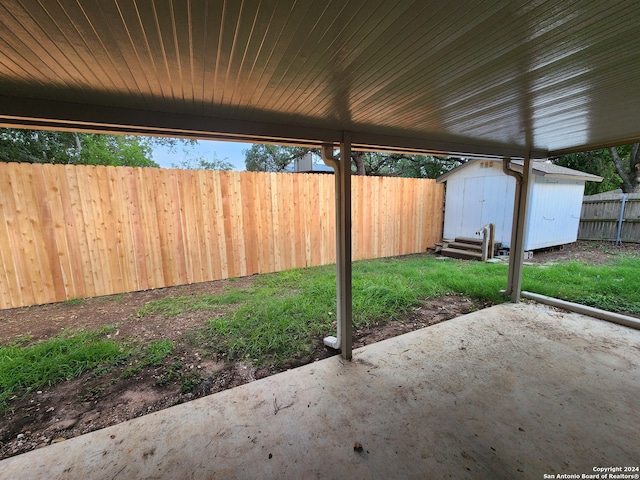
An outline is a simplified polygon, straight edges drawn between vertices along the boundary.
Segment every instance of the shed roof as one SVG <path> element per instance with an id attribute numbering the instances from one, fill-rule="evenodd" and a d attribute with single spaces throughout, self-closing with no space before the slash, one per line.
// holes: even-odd
<path id="1" fill-rule="evenodd" d="M 601 182 L 603 178 L 599 176 L 560 166 L 555 165 L 548 161 L 539 160 L 532 162 L 532 172 L 536 175 L 553 177 L 558 178 L 568 178 L 589 181 Z M 462 165 L 444 174 L 437 178 L 438 183 L 445 182 L 452 175 L 457 174 L 462 170 L 474 163 L 481 160 L 470 160 Z M 523 164 L 523 160 L 513 160 L 511 163 L 513 170 L 522 172 Z"/>
<path id="2" fill-rule="evenodd" d="M 0 4 L 0 126 L 76 129 L 306 144 L 341 141 L 343 131 L 349 131 L 354 148 L 449 153 L 498 157 L 544 157 L 640 140 L 640 35 L 640 2 L 609 0 L 514 2 L 367 0 L 193 1 L 183 2 L 96 0 L 3 0 Z"/>

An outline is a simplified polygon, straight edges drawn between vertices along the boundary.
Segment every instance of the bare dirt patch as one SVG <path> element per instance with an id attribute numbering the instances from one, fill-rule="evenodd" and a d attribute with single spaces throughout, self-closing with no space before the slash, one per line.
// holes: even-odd
<path id="1" fill-rule="evenodd" d="M 254 277 L 212 282 L 32 307 L 0 311 L 0 342 L 5 344 L 27 336 L 32 341 L 43 340 L 67 330 L 97 329 L 107 325 L 115 325 L 109 336 L 145 344 L 167 339 L 174 341 L 176 346 L 170 357 L 160 366 L 144 366 L 127 375 L 135 365 L 125 363 L 111 368 L 86 373 L 77 378 L 57 384 L 12 400 L 0 426 L 0 459 L 8 457 L 166 408 L 170 406 L 237 386 L 282 371 L 256 367 L 242 362 L 229 362 L 211 355 L 189 340 L 189 334 L 214 316 L 223 315 L 227 307 L 221 306 L 168 318 L 161 315 L 139 316 L 135 313 L 153 299 L 191 295 L 221 293 L 230 285 L 241 288 L 251 287 Z M 450 295 L 428 301 L 406 313 L 401 319 L 354 332 L 354 347 L 359 347 L 441 322 L 489 306 L 459 295 Z M 627 244 L 619 248 L 607 243 L 579 242 L 561 249 L 535 253 L 533 262 L 551 262 L 572 259 L 593 262 L 603 262 L 622 251 L 640 251 L 640 245 Z M 291 359 L 285 368 L 291 368 L 336 354 L 324 346 L 319 337 L 310 356 Z"/>
<path id="2" fill-rule="evenodd" d="M 157 298 L 223 291 L 225 282 L 210 282 L 196 286 L 179 287 L 57 304 L 2 311 L 2 341 L 9 342 L 27 334 L 34 340 L 43 340 L 66 329 L 94 329 L 107 325 L 116 325 L 115 335 L 123 339 L 133 339 L 144 344 L 169 338 L 177 343 L 171 358 L 159 367 L 146 366 L 132 376 L 126 376 L 126 371 L 135 365 L 129 363 L 119 365 L 107 371 L 91 372 L 12 400 L 9 412 L 5 414 L 0 429 L 0 458 L 4 458 L 83 434 L 264 377 L 282 370 L 257 369 L 248 363 L 226 361 L 222 358 L 213 358 L 190 344 L 187 333 L 219 313 L 215 309 L 185 314 L 168 319 L 159 315 L 139 317 L 135 313 L 149 301 Z M 461 296 L 452 295 L 430 301 L 410 311 L 400 320 L 354 332 L 354 347 L 362 346 L 443 321 L 486 306 Z M 335 351 L 326 348 L 319 337 L 311 356 L 291 359 L 285 368 L 291 368 L 335 355 Z M 245 287 L 250 285 L 252 278 L 240 280 Z M 190 378 L 193 383 L 185 390 Z"/>
<path id="3" fill-rule="evenodd" d="M 534 263 L 543 263 L 564 262 L 573 260 L 596 264 L 602 264 L 621 254 L 631 254 L 640 255 L 640 244 L 632 243 L 624 243 L 618 246 L 613 242 L 577 241 L 577 242 L 559 247 L 555 247 L 548 249 L 533 252 L 533 258 L 526 261 Z"/>

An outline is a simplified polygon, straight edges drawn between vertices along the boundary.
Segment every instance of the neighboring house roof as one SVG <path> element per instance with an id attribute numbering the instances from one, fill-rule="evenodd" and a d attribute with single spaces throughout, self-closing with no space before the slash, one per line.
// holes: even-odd
<path id="1" fill-rule="evenodd" d="M 548 176 L 558 178 L 569 178 L 587 181 L 601 182 L 603 178 L 599 176 L 564 167 L 553 164 L 547 161 L 533 161 L 532 170 L 534 174 L 542 176 Z M 446 181 L 448 177 L 479 161 L 497 161 L 495 160 L 470 160 L 464 164 L 444 174 L 436 179 L 437 183 L 442 183 Z M 511 164 L 514 171 L 522 172 L 524 162 L 521 160 L 512 160 Z"/>

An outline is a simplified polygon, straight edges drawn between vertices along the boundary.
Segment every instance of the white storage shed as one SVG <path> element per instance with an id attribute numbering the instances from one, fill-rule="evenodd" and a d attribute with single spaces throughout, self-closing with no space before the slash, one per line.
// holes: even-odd
<path id="1" fill-rule="evenodd" d="M 495 241 L 506 247 L 510 247 L 515 187 L 515 179 L 504 173 L 501 162 L 493 160 L 472 160 L 436 179 L 438 183 L 446 182 L 446 193 L 443 238 L 450 241 L 458 237 L 480 238 L 476 232 L 483 226 L 492 222 L 495 226 Z M 529 193 L 529 205 L 524 249 L 528 251 L 575 242 L 577 238 L 585 181 L 602 181 L 601 177 L 558 166 L 546 161 L 534 161 L 532 167 L 533 172 Z M 522 171 L 522 161 L 511 161 L 512 170 Z"/>

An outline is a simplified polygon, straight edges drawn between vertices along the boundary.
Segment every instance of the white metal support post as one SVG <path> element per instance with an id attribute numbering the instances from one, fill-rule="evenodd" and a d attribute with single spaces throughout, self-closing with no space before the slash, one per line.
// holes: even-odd
<path id="1" fill-rule="evenodd" d="M 352 357 L 352 262 L 351 197 L 351 149 L 350 134 L 345 131 L 340 147 L 340 160 L 333 156 L 333 145 L 323 145 L 322 156 L 324 163 L 333 168 L 335 173 L 336 228 L 336 254 L 337 316 L 337 337 L 328 336 L 324 340 L 325 345 L 341 350 L 341 356 L 349 361 Z"/>

